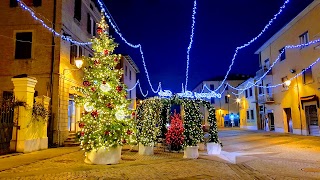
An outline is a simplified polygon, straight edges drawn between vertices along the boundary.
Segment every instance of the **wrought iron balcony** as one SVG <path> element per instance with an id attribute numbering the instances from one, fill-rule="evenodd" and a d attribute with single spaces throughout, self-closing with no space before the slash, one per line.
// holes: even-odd
<path id="1" fill-rule="evenodd" d="M 274 98 L 272 94 L 262 94 L 258 96 L 258 103 L 263 104 L 269 104 L 274 103 Z"/>
<path id="2" fill-rule="evenodd" d="M 264 76 L 262 75 L 268 71 L 268 67 L 266 66 L 265 66 L 256 72 L 256 76 L 259 77 Z M 272 75 L 272 69 L 266 74 L 268 75 Z"/>

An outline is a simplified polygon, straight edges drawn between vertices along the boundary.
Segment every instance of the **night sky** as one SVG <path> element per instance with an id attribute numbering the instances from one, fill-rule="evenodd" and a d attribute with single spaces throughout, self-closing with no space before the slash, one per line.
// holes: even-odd
<path id="1" fill-rule="evenodd" d="M 187 56 L 187 48 L 189 44 L 191 31 L 193 0 L 105 0 L 108 8 L 119 28 L 121 32 L 128 41 L 134 44 L 142 44 L 143 49 L 147 66 L 153 87 L 156 89 L 159 81 L 161 81 L 163 89 L 168 89 L 174 92 L 181 92 L 181 83 L 185 83 L 185 79 Z M 236 47 L 244 44 L 260 33 L 263 28 L 283 4 L 285 0 L 230 0 L 226 1 L 218 0 L 197 0 L 197 9 L 194 42 L 190 55 L 190 64 L 188 90 L 193 90 L 202 80 L 206 80 L 216 76 L 225 75 L 229 66 Z M 291 0 L 284 11 L 262 37 L 247 48 L 241 50 L 238 56 L 231 72 L 233 74 L 243 74 L 254 75 L 258 68 L 258 56 L 253 53 L 269 38 L 293 18 L 308 5 L 313 1 L 311 0 Z M 139 67 L 141 72 L 138 76 L 142 85 L 144 91 L 148 90 L 151 96 L 156 95 L 151 92 L 143 67 L 141 56 L 138 49 L 134 49 L 128 46 L 111 30 L 112 35 L 120 45 L 115 53 L 129 54 Z"/>

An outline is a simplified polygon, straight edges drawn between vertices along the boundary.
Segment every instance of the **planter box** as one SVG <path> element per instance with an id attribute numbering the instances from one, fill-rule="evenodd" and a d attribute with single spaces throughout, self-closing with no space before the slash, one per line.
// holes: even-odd
<path id="1" fill-rule="evenodd" d="M 143 144 L 139 143 L 139 155 L 153 155 L 154 153 L 154 143 L 149 144 L 151 145 L 145 146 Z"/>
<path id="2" fill-rule="evenodd" d="M 221 150 L 221 145 L 218 143 L 209 142 L 208 144 L 207 142 L 207 151 L 208 155 L 215 155 L 220 154 Z"/>
<path id="3" fill-rule="evenodd" d="M 197 159 L 199 156 L 199 151 L 198 153 L 199 146 L 187 146 L 186 148 L 185 146 L 184 153 L 183 159 L 184 158 L 193 159 Z"/>
<path id="4" fill-rule="evenodd" d="M 90 164 L 118 164 L 121 158 L 121 151 L 122 147 L 120 146 L 119 146 L 115 148 L 103 149 L 105 148 L 100 148 L 98 151 L 94 150 L 86 154 L 85 163 Z"/>

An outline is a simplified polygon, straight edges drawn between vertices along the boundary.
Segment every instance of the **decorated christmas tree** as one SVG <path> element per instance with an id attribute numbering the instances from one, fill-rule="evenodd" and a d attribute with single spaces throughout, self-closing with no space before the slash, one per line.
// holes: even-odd
<path id="1" fill-rule="evenodd" d="M 184 134 L 183 136 L 184 131 L 183 124 L 180 115 L 176 113 L 175 112 L 173 116 L 171 116 L 171 122 L 168 130 L 166 134 L 166 143 L 171 146 L 170 147 L 171 150 L 177 150 L 177 151 L 181 149 L 184 141 Z"/>
<path id="2" fill-rule="evenodd" d="M 112 54 L 117 45 L 108 33 L 108 26 L 105 21 L 103 14 L 102 19 L 98 24 L 97 33 L 97 37 L 92 38 L 92 48 L 94 52 L 93 57 L 84 57 L 85 63 L 83 87 L 75 89 L 84 95 L 76 97 L 76 102 L 84 105 L 85 112 L 79 125 L 81 129 L 80 135 L 81 145 L 84 150 L 88 152 L 100 149 L 108 149 L 112 147 L 122 146 L 122 145 L 135 142 L 134 121 L 128 108 L 130 101 L 125 98 L 127 94 L 125 85 L 120 82 L 123 73 L 123 69 L 116 68 L 120 61 L 121 55 Z"/>
<path id="3" fill-rule="evenodd" d="M 197 100 L 186 99 L 183 101 L 184 111 L 185 109 L 184 126 L 184 135 L 185 139 L 184 142 L 184 146 L 197 146 L 197 144 L 204 141 L 204 135 L 202 129 L 202 118 L 203 118 L 200 111 L 199 101 Z"/>

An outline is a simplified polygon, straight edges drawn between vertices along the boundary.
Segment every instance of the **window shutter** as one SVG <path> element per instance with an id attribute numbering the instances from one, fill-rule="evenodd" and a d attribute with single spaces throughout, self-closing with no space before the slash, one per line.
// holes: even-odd
<path id="1" fill-rule="evenodd" d="M 18 6 L 18 2 L 15 0 L 10 0 L 10 7 L 17 7 Z"/>
<path id="2" fill-rule="evenodd" d="M 42 5 L 42 0 L 33 0 L 33 5 L 34 7 L 38 7 Z"/>

